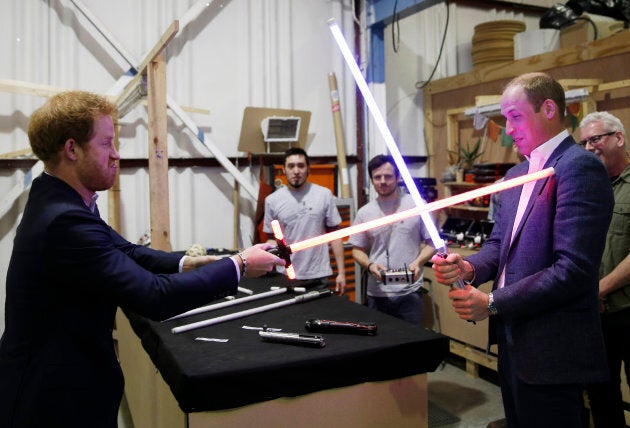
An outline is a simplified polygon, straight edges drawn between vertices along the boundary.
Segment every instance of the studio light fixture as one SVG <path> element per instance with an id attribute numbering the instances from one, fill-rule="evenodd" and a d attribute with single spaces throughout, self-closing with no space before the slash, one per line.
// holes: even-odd
<path id="1" fill-rule="evenodd" d="M 595 24 L 590 18 L 580 16 L 585 12 L 592 14 L 605 16 L 624 22 L 624 28 L 627 28 L 630 20 L 630 0 L 571 0 L 564 4 L 559 3 L 548 9 L 540 19 L 539 25 L 541 29 L 561 29 L 574 24 L 579 20 L 586 20 L 593 26 L 594 32 L 594 39 L 597 40 L 597 29 Z"/>

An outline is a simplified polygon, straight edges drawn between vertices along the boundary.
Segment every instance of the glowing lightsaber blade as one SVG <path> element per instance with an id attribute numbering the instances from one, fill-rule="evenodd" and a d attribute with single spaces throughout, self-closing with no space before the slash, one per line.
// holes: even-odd
<path id="1" fill-rule="evenodd" d="M 278 220 L 272 220 L 271 225 L 277 245 L 275 249 L 269 251 L 273 253 L 279 257 L 285 260 L 285 269 L 288 279 L 295 279 L 296 277 L 295 271 L 291 261 L 290 255 L 291 253 L 288 247 L 284 238 L 283 232 L 280 225 Z"/>
<path id="2" fill-rule="evenodd" d="M 328 21 L 329 27 L 355 80 L 355 81 L 361 92 L 371 114 L 383 138 L 389 149 L 390 153 L 396 164 L 406 186 L 417 208 L 422 207 L 424 202 L 413 180 L 382 114 L 381 113 L 362 74 L 359 69 L 341 32 L 338 25 L 334 19 Z M 430 236 L 433 246 L 441 257 L 446 257 L 447 252 L 447 248 L 428 212 L 422 212 L 420 215 L 426 229 Z M 463 280 L 459 277 L 455 284 L 460 288 L 465 288 Z"/>
<path id="3" fill-rule="evenodd" d="M 297 252 L 318 245 L 320 245 L 358 233 L 389 224 L 426 213 L 449 207 L 463 202 L 525 184 L 525 183 L 543 179 L 555 174 L 554 168 L 550 167 L 534 173 L 524 175 L 459 194 L 426 204 L 422 206 L 395 213 L 391 215 L 351 226 L 322 235 L 294 243 L 288 246 L 290 253 Z"/>
<path id="4" fill-rule="evenodd" d="M 357 64 L 335 19 L 329 19 L 328 24 L 331 32 L 349 68 L 375 122 L 396 164 L 406 186 L 414 202 L 417 207 L 423 206 L 424 202 L 413 180 L 382 114 Z M 430 235 L 434 248 L 439 251 L 442 249 L 446 250 L 444 241 L 440 236 L 434 223 L 428 212 L 421 212 L 421 217 L 425 227 Z"/>

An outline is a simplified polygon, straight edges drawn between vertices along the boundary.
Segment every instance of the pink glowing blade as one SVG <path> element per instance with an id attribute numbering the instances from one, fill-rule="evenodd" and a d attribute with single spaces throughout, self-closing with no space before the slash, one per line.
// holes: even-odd
<path id="1" fill-rule="evenodd" d="M 281 228 L 280 224 L 278 220 L 272 220 L 271 222 L 271 226 L 274 234 L 274 238 L 279 241 L 282 241 L 284 238 L 283 232 Z"/>
<path id="2" fill-rule="evenodd" d="M 319 236 L 311 238 L 289 245 L 292 252 L 300 251 L 318 245 L 324 244 L 334 240 L 339 239 L 361 232 L 419 215 L 426 212 L 430 212 L 441 209 L 477 198 L 518 186 L 528 182 L 538 180 L 552 176 L 555 172 L 553 168 L 548 168 L 534 173 L 528 174 L 456 195 L 404 211 L 370 221 L 354 225 Z"/>
<path id="3" fill-rule="evenodd" d="M 290 279 L 294 279 L 296 278 L 296 274 L 293 265 L 289 265 L 285 270 L 288 278 Z"/>
<path id="4" fill-rule="evenodd" d="M 286 261 L 285 269 L 288 279 L 296 279 L 296 274 L 293 265 L 291 264 L 290 255 L 291 251 L 285 242 L 283 232 L 281 228 L 280 224 L 278 220 L 272 220 L 271 225 L 274 235 L 274 237 L 277 243 L 280 257 L 281 257 Z"/>

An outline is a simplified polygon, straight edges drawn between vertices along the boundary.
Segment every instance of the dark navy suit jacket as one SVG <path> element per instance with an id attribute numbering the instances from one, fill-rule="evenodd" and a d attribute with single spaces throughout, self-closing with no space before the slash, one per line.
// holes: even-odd
<path id="1" fill-rule="evenodd" d="M 478 253 L 467 258 L 476 269 L 475 285 L 494 279 L 494 299 L 499 315 L 498 321 L 492 317 L 490 325 L 491 342 L 496 339 L 493 334 L 497 321 L 505 331 L 507 342 L 498 346 L 504 346 L 513 368 L 521 380 L 535 384 L 562 384 L 599 381 L 606 378 L 607 369 L 598 308 L 598 270 L 613 206 L 613 197 L 610 182 L 601 160 L 577 145 L 570 136 L 558 146 L 547 161 L 545 167 L 555 167 L 555 175 L 537 182 L 511 247 L 509 243 L 522 186 L 500 193 L 500 210 L 491 236 Z M 509 170 L 506 180 L 527 173 L 529 162 L 524 162 Z M 496 282 L 506 265 L 505 287 L 496 291 Z"/>
<path id="2" fill-rule="evenodd" d="M 64 182 L 45 173 L 34 180 L 20 225 L 17 230 L 7 277 L 6 310 L 6 326 L 0 345 L 0 427 L 59 426 L 93 426 L 114 427 L 124 384 L 111 335 L 117 306 L 155 320 L 163 319 L 204 304 L 214 299 L 237 293 L 237 272 L 232 260 L 224 259 L 190 272 L 176 274 L 181 255 L 157 251 L 129 243 L 87 208 L 79 194 Z"/>

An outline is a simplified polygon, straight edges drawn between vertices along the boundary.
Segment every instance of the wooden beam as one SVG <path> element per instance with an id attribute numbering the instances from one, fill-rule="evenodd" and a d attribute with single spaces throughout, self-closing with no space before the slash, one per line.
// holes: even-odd
<path id="1" fill-rule="evenodd" d="M 23 81 L 7 79 L 0 79 L 0 92 L 2 92 L 29 95 L 47 98 L 55 95 L 61 92 L 69 91 L 71 89 Z M 181 106 L 182 110 L 191 113 L 210 115 L 210 110 L 197 107 L 187 106 Z M 104 95 L 111 101 L 115 103 L 118 97 L 107 95 Z M 143 99 L 142 104 L 146 106 L 149 105 L 147 101 Z"/>
<path id="2" fill-rule="evenodd" d="M 149 63 L 150 63 L 161 54 L 168 44 L 175 36 L 179 30 L 179 23 L 176 19 L 162 35 L 158 41 L 150 51 L 149 51 L 140 65 L 137 69 L 137 74 L 130 80 L 116 99 L 116 103 L 121 109 L 121 106 L 125 105 L 125 113 L 131 109 L 127 104 L 133 104 L 140 101 L 140 97 L 136 100 L 130 100 L 128 99 L 134 96 L 134 91 L 141 83 L 143 76 L 147 74 L 147 68 Z"/>
<path id="3" fill-rule="evenodd" d="M 114 184 L 107 192 L 108 202 L 108 224 L 119 233 L 122 233 L 121 225 L 121 199 L 120 176 L 120 161 L 119 164 L 118 173 L 116 176 Z M 114 138 L 114 142 L 116 150 L 119 151 L 120 147 L 119 135 L 120 131 L 119 123 L 117 122 L 114 127 L 115 133 Z"/>
<path id="4" fill-rule="evenodd" d="M 20 94 L 25 94 L 43 97 L 50 97 L 60 92 L 66 91 L 68 89 L 58 87 L 14 80 L 6 79 L 0 79 L 0 92 L 4 92 Z"/>
<path id="5" fill-rule="evenodd" d="M 625 30 L 611 36 L 586 44 L 582 44 L 509 62 L 476 68 L 472 71 L 454 76 L 432 81 L 425 89 L 425 96 L 456 90 L 460 88 L 514 77 L 523 73 L 548 70 L 569 65 L 578 64 L 591 60 L 630 52 L 630 30 Z"/>
<path id="6" fill-rule="evenodd" d="M 558 82 L 566 90 L 578 88 L 588 88 L 591 93 L 593 89 L 604 81 L 601 79 L 559 79 Z"/>
<path id="7" fill-rule="evenodd" d="M 475 97 L 475 106 L 483 106 L 491 104 L 496 104 L 500 103 L 501 95 L 479 95 Z"/>
<path id="8" fill-rule="evenodd" d="M 475 378 L 478 377 L 478 365 L 481 365 L 497 372 L 497 356 L 486 353 L 472 346 L 450 339 L 450 352 L 466 359 L 466 369 L 467 375 Z"/>
<path id="9" fill-rule="evenodd" d="M 5 153 L 4 154 L 0 154 L 0 159 L 13 159 L 21 156 L 30 155 L 32 154 L 32 150 L 29 148 L 25 149 L 23 149 Z"/>
<path id="10" fill-rule="evenodd" d="M 600 84 L 597 88 L 598 91 L 604 91 L 625 88 L 630 87 L 630 80 L 625 79 L 625 80 L 616 81 L 614 82 L 604 83 Z"/>
<path id="11" fill-rule="evenodd" d="M 195 139 L 211 152 L 219 162 L 235 179 L 246 192 L 256 201 L 258 197 L 258 190 L 251 185 L 249 179 L 235 167 L 213 142 L 208 140 L 200 129 L 178 104 L 171 98 L 167 95 L 167 103 L 169 108 L 185 125 L 197 138 Z M 92 14 L 83 6 L 79 0 L 71 0 L 94 27 L 94 32 L 97 32 L 104 36 L 107 42 L 131 65 L 138 63 L 129 52 L 125 50 L 120 42 L 116 40 Z M 198 15 L 213 3 L 213 0 L 200 0 L 193 5 L 184 16 L 181 21 L 184 27 L 195 20 Z M 215 7 L 221 8 L 222 4 Z M 99 40 L 99 36 L 94 37 Z"/>
<path id="12" fill-rule="evenodd" d="M 179 20 L 174 20 L 172 24 L 167 28 L 158 41 L 154 46 L 147 54 L 142 62 L 138 68 L 138 74 L 145 74 L 147 71 L 148 65 L 157 59 L 158 55 L 162 54 L 164 50 L 168 44 L 175 36 L 179 30 Z M 161 61 L 164 61 L 162 57 Z"/>
<path id="13" fill-rule="evenodd" d="M 150 62 L 147 72 L 149 123 L 149 148 L 148 152 L 149 166 L 150 206 L 151 242 L 152 248 L 171 252 L 170 233 L 170 221 L 168 175 L 167 124 L 166 79 L 166 64 L 161 51 L 154 60 Z"/>

